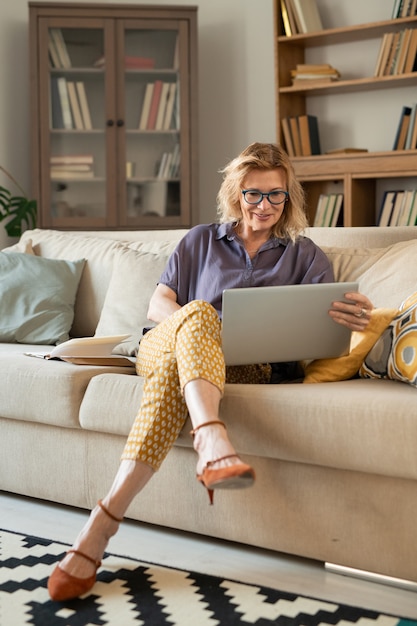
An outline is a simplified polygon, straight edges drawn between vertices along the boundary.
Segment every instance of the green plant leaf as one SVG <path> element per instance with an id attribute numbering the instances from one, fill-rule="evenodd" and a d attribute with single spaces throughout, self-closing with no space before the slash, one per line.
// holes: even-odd
<path id="1" fill-rule="evenodd" d="M 29 200 L 23 196 L 12 196 L 9 190 L 0 186 L 0 222 L 7 219 L 10 219 L 5 225 L 5 229 L 9 237 L 20 237 L 25 227 L 30 228 L 36 227 L 37 209 L 37 202 L 34 200 Z"/>
<path id="2" fill-rule="evenodd" d="M 37 208 L 37 204 L 35 200 L 29 200 L 24 197 L 11 197 L 7 215 L 11 218 L 5 226 L 6 231 L 9 237 L 20 237 L 24 229 L 30 229 L 36 227 Z"/>

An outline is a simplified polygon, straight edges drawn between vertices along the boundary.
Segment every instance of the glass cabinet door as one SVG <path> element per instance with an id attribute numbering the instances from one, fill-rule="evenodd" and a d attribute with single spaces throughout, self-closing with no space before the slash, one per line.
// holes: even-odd
<path id="1" fill-rule="evenodd" d="M 125 132 L 121 149 L 125 157 L 125 180 L 122 186 L 119 206 L 122 211 L 121 220 L 126 226 L 141 225 L 163 218 L 165 225 L 180 223 L 181 215 L 189 202 L 186 190 L 181 184 L 181 178 L 187 174 L 181 164 L 181 150 L 183 142 L 187 141 L 186 135 L 182 134 L 180 108 L 181 97 L 187 97 L 180 75 L 179 65 L 180 45 L 186 45 L 183 34 L 181 44 L 181 24 L 175 20 L 141 21 L 123 21 L 118 24 L 118 39 L 120 46 L 119 59 L 124 68 L 120 75 L 122 84 L 118 90 L 118 107 L 125 119 Z"/>
<path id="2" fill-rule="evenodd" d="M 100 4 L 30 3 L 31 73 L 34 97 L 31 109 L 33 154 L 32 170 L 39 211 L 38 225 L 42 228 L 86 229 L 185 228 L 193 223 L 192 207 L 196 206 L 197 188 L 197 110 L 196 101 L 197 61 L 196 8 L 179 7 Z"/>
<path id="3" fill-rule="evenodd" d="M 68 19 L 61 25 L 49 21 L 45 28 L 49 70 L 45 78 L 45 91 L 48 95 L 48 115 L 44 114 L 43 119 L 49 130 L 43 135 L 48 138 L 49 170 L 43 175 L 44 197 L 50 199 L 45 203 L 49 208 L 49 221 L 52 226 L 69 226 L 74 220 L 84 222 L 86 226 L 108 226 L 116 222 L 111 209 L 113 203 L 107 177 L 108 150 L 114 150 L 114 138 L 107 133 L 108 125 L 115 125 L 114 108 L 106 96 L 109 90 L 109 78 L 107 74 L 105 60 L 111 46 L 111 39 L 104 21 L 90 20 L 74 20 L 73 24 Z"/>

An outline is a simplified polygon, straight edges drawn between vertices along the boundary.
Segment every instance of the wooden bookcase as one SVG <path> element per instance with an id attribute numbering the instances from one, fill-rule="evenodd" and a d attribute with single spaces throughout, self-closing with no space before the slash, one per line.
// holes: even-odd
<path id="1" fill-rule="evenodd" d="M 307 114 L 310 99 L 320 96 L 325 97 L 340 94 L 356 94 L 358 116 L 361 110 L 361 97 L 368 92 L 378 89 L 383 96 L 383 89 L 398 89 L 399 114 L 402 103 L 401 88 L 417 85 L 417 73 L 378 77 L 373 76 L 353 78 L 334 82 L 317 86 L 292 86 L 290 72 L 299 64 L 306 63 L 306 54 L 309 49 L 344 44 L 355 46 L 372 39 L 382 40 L 383 33 L 399 31 L 409 27 L 417 28 L 417 16 L 328 29 L 319 32 L 286 36 L 282 19 L 280 0 L 274 0 L 276 107 L 277 142 L 284 143 L 281 120 L 286 117 L 291 117 Z M 324 154 L 307 157 L 296 157 L 292 159 L 297 176 L 305 188 L 309 221 L 313 225 L 318 198 L 321 193 L 337 191 L 344 193 L 343 226 L 368 226 L 375 225 L 379 208 L 377 200 L 377 185 L 379 180 L 400 179 L 407 181 L 414 179 L 417 188 L 417 150 L 382 151 L 347 154 Z"/>
<path id="2" fill-rule="evenodd" d="M 32 156 L 33 193 L 38 202 L 40 227 L 63 229 L 132 229 L 189 227 L 198 220 L 193 213 L 198 198 L 197 111 L 197 8 L 192 6 L 150 6 L 114 4 L 29 2 Z M 160 91 L 159 102 L 151 105 L 150 116 L 142 115 L 149 84 L 154 94 Z M 152 109 L 160 116 L 152 124 Z"/>

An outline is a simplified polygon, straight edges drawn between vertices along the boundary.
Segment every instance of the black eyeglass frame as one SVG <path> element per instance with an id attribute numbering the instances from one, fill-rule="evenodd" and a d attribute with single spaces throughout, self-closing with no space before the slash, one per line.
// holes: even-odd
<path id="1" fill-rule="evenodd" d="M 282 190 L 276 190 L 269 192 L 264 193 L 258 190 L 252 189 L 243 189 L 242 192 L 244 198 L 247 203 L 251 205 L 257 205 L 262 202 L 264 197 L 266 197 L 271 205 L 279 205 L 288 201 L 289 195 L 288 191 Z M 258 193 L 260 197 L 257 201 L 251 202 L 247 200 L 246 196 L 247 192 Z M 277 193 L 283 194 L 284 198 L 278 202 L 272 202 L 270 196 Z"/>

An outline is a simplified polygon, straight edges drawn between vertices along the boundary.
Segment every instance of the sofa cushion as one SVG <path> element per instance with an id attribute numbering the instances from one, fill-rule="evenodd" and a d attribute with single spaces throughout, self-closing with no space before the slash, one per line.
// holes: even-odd
<path id="1" fill-rule="evenodd" d="M 74 308 L 74 320 L 70 335 L 76 337 L 93 336 L 98 322 L 112 272 L 115 254 L 122 244 L 120 242 L 99 237 L 80 235 L 76 233 L 69 233 L 52 230 L 35 229 L 24 233 L 20 241 L 23 245 L 30 239 L 36 255 L 49 258 L 75 260 L 83 257 L 86 261 Z"/>
<path id="2" fill-rule="evenodd" d="M 79 428 L 79 412 L 81 403 L 90 380 L 104 372 L 121 373 L 126 379 L 128 373 L 134 373 L 133 369 L 112 366 L 103 367 L 97 366 L 81 366 L 58 361 L 27 356 L 24 352 L 45 353 L 50 352 L 50 346 L 32 344 L 23 346 L 19 344 L 0 344 L 0 398 L 1 416 L 5 418 L 27 421 L 67 428 Z M 106 400 L 110 403 L 111 397 Z"/>
<path id="3" fill-rule="evenodd" d="M 415 401 L 415 389 L 392 381 L 356 380 L 310 385 L 283 384 L 279 385 L 257 385 L 227 384 L 220 408 L 220 417 L 225 422 L 234 445 L 244 457 L 263 457 L 390 476 L 401 476 L 405 478 L 417 478 L 417 456 L 408 438 L 417 436 L 417 422 L 410 417 L 409 405 Z M 124 437 L 128 435 L 141 402 L 143 381 L 141 377 L 106 372 L 93 377 L 88 385 L 80 410 L 80 423 L 85 430 L 117 435 Z M 192 449 L 191 424 L 187 422 L 175 444 Z"/>
<path id="4" fill-rule="evenodd" d="M 367 356 L 359 372 L 360 376 L 364 378 L 386 378 L 411 384 L 417 387 L 417 293 L 415 293 L 402 304 L 398 313 Z"/>
<path id="5" fill-rule="evenodd" d="M 74 316 L 74 304 L 78 286 L 84 265 L 84 260 L 72 261 L 42 258 L 32 255 L 13 252 L 0 252 L 0 341 L 37 344 L 52 344 L 59 343 L 68 339 Z"/>
<path id="6" fill-rule="evenodd" d="M 409 270 L 417 265 L 417 239 L 407 241 L 401 241 L 384 248 L 356 248 L 352 249 L 328 247 L 324 246 L 322 248 L 330 260 L 334 269 L 336 281 L 358 280 L 360 291 L 369 297 L 375 307 L 389 307 L 398 308 L 403 300 L 415 291 L 417 283 L 414 272 Z"/>
<path id="7" fill-rule="evenodd" d="M 177 242 L 167 242 L 163 243 L 150 242 L 150 244 L 138 243 L 133 247 L 125 246 L 117 251 L 112 275 L 95 335 L 100 336 L 122 334 L 130 334 L 133 339 L 123 342 L 112 351 L 116 354 L 136 355 L 143 327 L 150 325 L 147 315 L 149 301 L 170 254 Z"/>
<path id="8" fill-rule="evenodd" d="M 306 364 L 304 383 L 330 382 L 346 380 L 357 374 L 366 356 L 391 322 L 397 312 L 395 309 L 375 309 L 372 313 L 370 321 L 365 331 L 352 333 L 351 344 L 350 351 L 348 355 L 337 358 L 327 359 L 317 359 Z"/>

